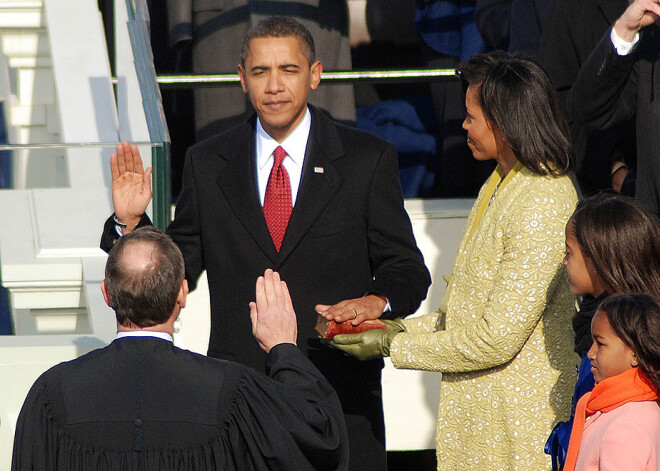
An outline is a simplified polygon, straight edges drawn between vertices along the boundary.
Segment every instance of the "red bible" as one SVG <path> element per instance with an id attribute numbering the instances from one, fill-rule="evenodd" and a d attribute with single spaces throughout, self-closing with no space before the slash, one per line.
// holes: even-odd
<path id="1" fill-rule="evenodd" d="M 319 315 L 315 329 L 323 339 L 332 339 L 335 335 L 344 334 L 351 334 L 358 333 L 373 329 L 386 330 L 386 326 L 381 320 L 367 320 L 356 326 L 353 326 L 350 321 L 339 323 L 330 320 L 330 321 Z"/>

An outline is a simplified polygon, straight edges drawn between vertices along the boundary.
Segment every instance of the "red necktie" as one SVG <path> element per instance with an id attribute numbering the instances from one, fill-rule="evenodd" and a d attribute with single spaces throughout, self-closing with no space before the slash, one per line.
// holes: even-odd
<path id="1" fill-rule="evenodd" d="M 274 163 L 269 178 L 264 199 L 263 210 L 266 222 L 274 244 L 278 252 L 280 249 L 292 210 L 291 188 L 288 174 L 282 163 L 283 159 L 287 156 L 286 151 L 279 145 L 274 152 Z"/>

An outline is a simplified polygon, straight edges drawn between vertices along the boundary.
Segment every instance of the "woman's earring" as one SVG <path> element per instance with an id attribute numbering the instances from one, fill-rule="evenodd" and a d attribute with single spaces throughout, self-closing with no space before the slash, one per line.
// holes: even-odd
<path id="1" fill-rule="evenodd" d="M 634 355 L 631 362 L 632 366 L 637 366 L 638 362 L 635 356 Z"/>

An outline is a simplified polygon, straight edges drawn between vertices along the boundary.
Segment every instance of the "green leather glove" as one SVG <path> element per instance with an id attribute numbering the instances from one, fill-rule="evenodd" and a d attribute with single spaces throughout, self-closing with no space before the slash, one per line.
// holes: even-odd
<path id="1" fill-rule="evenodd" d="M 359 333 L 353 334 L 344 334 L 336 335 L 333 339 L 328 341 L 327 344 L 348 354 L 362 361 L 385 357 L 389 356 L 389 348 L 394 336 L 406 330 L 401 318 L 392 320 L 381 320 L 386 326 L 388 330 L 374 329 Z"/>

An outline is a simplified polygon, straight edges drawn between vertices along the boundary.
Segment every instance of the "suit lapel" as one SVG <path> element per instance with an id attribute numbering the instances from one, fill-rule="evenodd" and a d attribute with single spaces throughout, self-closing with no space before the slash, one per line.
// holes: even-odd
<path id="1" fill-rule="evenodd" d="M 332 199 L 342 185 L 344 180 L 334 163 L 337 159 L 343 157 L 345 152 L 334 123 L 310 106 L 312 114 L 312 127 L 308 141 L 302 176 L 295 205 L 284 238 L 278 258 L 278 264 L 282 264 L 308 231 L 318 216 Z"/>
<path id="2" fill-rule="evenodd" d="M 275 263 L 279 259 L 279 255 L 274 246 L 263 215 L 263 211 L 257 194 L 254 139 L 255 119 L 251 119 L 248 124 L 244 125 L 236 134 L 228 134 L 228 139 L 222 143 L 218 153 L 226 161 L 226 165 L 221 171 L 217 181 L 221 191 L 239 221 L 267 256 Z"/>
<path id="3" fill-rule="evenodd" d="M 343 156 L 345 152 L 334 123 L 310 106 L 312 114 L 312 126 L 308 141 L 302 176 L 295 204 L 280 251 L 276 250 L 267 227 L 257 192 L 255 154 L 255 134 L 256 121 L 254 117 L 234 134 L 228 134 L 226 141 L 221 143 L 218 154 L 226 163 L 217 180 L 219 187 L 237 218 L 261 249 L 270 259 L 276 269 L 282 264 L 303 238 L 318 216 L 332 199 L 343 183 L 343 178 L 333 162 Z M 235 151 L 244 148 L 244 153 Z"/>

